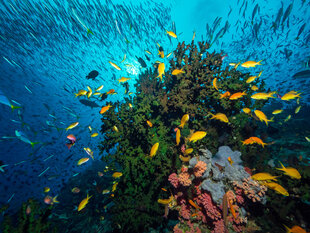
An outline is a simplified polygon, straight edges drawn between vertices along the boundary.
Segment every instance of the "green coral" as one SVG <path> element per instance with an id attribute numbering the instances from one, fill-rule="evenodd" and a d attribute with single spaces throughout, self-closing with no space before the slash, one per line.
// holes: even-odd
<path id="1" fill-rule="evenodd" d="M 245 107 L 252 109 L 262 108 L 266 101 L 253 101 L 250 97 L 253 93 L 250 85 L 246 83 L 249 73 L 244 74 L 232 68 L 227 67 L 222 70 L 222 58 L 220 54 L 206 52 L 209 47 L 208 43 L 200 42 L 197 47 L 194 43 L 187 45 L 179 43 L 174 53 L 175 58 L 170 60 L 170 68 L 166 71 L 162 82 L 157 77 L 157 71 L 153 69 L 148 69 L 140 75 L 136 85 L 136 97 L 125 97 L 125 103 L 117 102 L 102 116 L 102 131 L 104 138 L 99 147 L 101 151 L 109 154 L 102 159 L 107 162 L 113 167 L 121 166 L 123 174 L 116 190 L 115 197 L 115 205 L 112 209 L 115 229 L 124 232 L 134 232 L 141 231 L 161 225 L 164 208 L 157 203 L 158 198 L 167 198 L 169 193 L 161 191 L 162 187 L 168 188 L 167 176 L 181 167 L 179 156 L 182 152 L 180 147 L 185 144 L 192 147 L 195 154 L 200 147 L 209 148 L 214 154 L 220 145 L 227 145 L 234 149 L 241 150 L 242 154 L 247 154 L 250 159 L 245 159 L 247 163 L 255 164 L 258 152 L 265 153 L 263 149 L 256 145 L 248 146 L 243 146 L 241 141 L 251 136 L 256 136 L 254 132 L 256 123 L 254 119 L 249 120 L 249 116 L 240 111 Z M 220 99 L 220 92 L 213 87 L 212 82 L 216 77 L 220 91 L 233 93 L 246 91 L 247 95 L 238 100 Z M 190 114 L 190 120 L 181 131 L 181 144 L 176 145 L 174 128 L 179 126 L 181 118 L 185 114 Z M 189 144 L 186 138 L 194 131 L 207 131 L 207 136 L 199 141 Z M 224 113 L 229 119 L 229 124 L 209 119 L 210 113 Z M 159 143 L 158 153 L 151 159 L 149 155 L 152 145 Z M 252 83 L 259 87 L 258 92 L 264 92 L 264 81 L 257 79 Z M 171 74 L 173 70 L 182 68 L 185 73 L 176 76 Z M 153 127 L 148 127 L 147 120 L 153 122 Z M 119 130 L 112 130 L 115 125 Z"/>
<path id="2" fill-rule="evenodd" d="M 17 217 L 16 222 L 14 218 L 7 215 L 4 218 L 4 220 L 1 225 L 3 233 L 43 233 L 58 232 L 53 227 L 52 229 L 51 224 L 48 220 L 48 218 L 51 213 L 52 206 L 42 209 L 39 204 L 39 203 L 31 199 L 30 198 L 27 202 L 23 203 L 20 210 Z"/>

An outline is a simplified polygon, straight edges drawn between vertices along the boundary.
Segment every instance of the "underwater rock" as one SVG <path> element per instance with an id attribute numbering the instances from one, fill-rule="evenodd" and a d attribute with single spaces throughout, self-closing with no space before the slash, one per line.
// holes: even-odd
<path id="1" fill-rule="evenodd" d="M 224 197 L 225 192 L 224 188 L 225 186 L 222 181 L 218 182 L 213 182 L 209 179 L 202 181 L 201 187 L 202 189 L 207 191 L 211 193 L 212 198 L 214 202 L 219 203 L 217 204 L 221 203 L 222 199 L 223 195 Z"/>
<path id="2" fill-rule="evenodd" d="M 229 163 L 227 159 L 229 157 L 231 157 L 232 161 L 234 161 L 233 165 L 241 165 L 242 163 L 241 156 L 241 152 L 237 151 L 233 151 L 227 146 L 223 146 L 219 147 L 218 151 L 212 160 L 213 163 L 215 163 L 215 162 L 222 166 L 226 166 L 230 164 Z"/>

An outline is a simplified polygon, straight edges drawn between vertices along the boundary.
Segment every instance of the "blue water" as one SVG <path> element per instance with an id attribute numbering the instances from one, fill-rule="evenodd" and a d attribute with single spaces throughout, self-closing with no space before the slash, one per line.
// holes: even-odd
<path id="1" fill-rule="evenodd" d="M 114 88 L 118 94 L 109 96 L 108 101 L 123 101 L 125 88 L 116 81 L 122 76 L 129 77 L 129 90 L 134 92 L 135 78 L 142 72 L 137 57 L 142 57 L 150 68 L 152 63 L 145 58 L 145 49 L 150 51 L 154 54 L 149 56 L 153 62 L 157 59 L 157 43 L 164 47 L 167 54 L 176 48 L 177 41 L 190 43 L 195 30 L 197 40 L 206 40 L 213 43 L 209 51 L 221 51 L 227 55 L 223 64 L 249 60 L 262 60 L 263 73 L 261 77 L 272 90 L 279 90 L 280 94 L 293 89 L 302 92 L 302 103 L 305 107 L 310 101 L 309 76 L 299 79 L 291 78 L 295 73 L 307 69 L 305 64 L 310 58 L 310 2 L 282 0 L 284 12 L 293 1 L 293 8 L 286 21 L 276 29 L 272 28 L 282 2 L 268 0 L 234 1 L 225 0 L 217 1 L 213 0 L 135 1 L 115 1 L 109 0 L 91 1 L 78 1 L 0 0 L 0 89 L 13 104 L 23 108 L 12 111 L 7 105 L 0 104 L 0 165 L 5 163 L 4 172 L 0 172 L 0 206 L 9 202 L 11 211 L 17 210 L 22 203 L 30 197 L 34 197 L 43 201 L 44 195 L 43 188 L 47 186 L 51 188 L 50 195 L 55 196 L 72 176 L 83 171 L 93 163 L 101 163 L 97 145 L 103 139 L 101 135 L 91 139 L 88 126 L 92 127 L 94 132 L 99 132 L 101 124 L 99 107 L 91 108 L 80 103 L 73 93 L 88 86 L 94 89 L 104 84 L 102 93 Z M 75 165 L 79 159 L 87 156 L 84 147 L 90 147 L 94 152 L 94 159 L 81 166 Z M 15 129 L 25 133 L 31 142 L 41 142 L 33 146 L 16 138 L 4 138 L 15 136 Z M 68 133 L 74 133 L 78 142 L 69 150 L 65 145 Z M 127 54 L 123 70 L 115 75 L 115 69 L 107 62 L 112 61 L 119 64 Z M 222 20 L 211 37 L 206 28 L 206 24 L 212 31 L 216 18 Z M 164 30 L 175 30 L 179 40 L 171 40 Z M 86 75 L 93 70 L 99 71 L 99 76 L 92 80 L 87 80 Z M 213 41 L 217 33 L 225 27 L 226 21 L 228 26 L 224 34 L 217 41 Z M 78 121 L 80 126 L 67 132 L 63 129 Z M 304 30 L 296 41 L 298 32 L 303 23 L 307 23 Z M 257 3 L 259 8 L 252 21 L 253 10 Z M 91 29 L 93 34 L 87 35 L 87 28 Z M 96 102 L 101 106 L 106 102 Z M 253 69 L 260 72 L 261 67 Z M 290 106 L 284 103 L 284 108 Z"/>

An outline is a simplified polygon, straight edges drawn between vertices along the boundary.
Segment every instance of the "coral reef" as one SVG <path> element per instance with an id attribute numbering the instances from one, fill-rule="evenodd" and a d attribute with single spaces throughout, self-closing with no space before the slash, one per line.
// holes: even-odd
<path id="1" fill-rule="evenodd" d="M 136 84 L 136 95 L 125 97 L 124 102 L 108 103 L 104 104 L 113 106 L 102 115 L 102 123 L 101 133 L 105 136 L 99 147 L 102 153 L 108 153 L 101 158 L 111 167 L 120 166 L 123 174 L 115 191 L 115 204 L 112 208 L 114 231 L 131 232 L 144 231 L 152 227 L 155 228 L 163 224 L 162 218 L 165 208 L 156 200 L 168 198 L 170 192 L 162 191 L 169 189 L 167 178 L 169 174 L 174 186 L 189 187 L 195 185 L 185 169 L 176 176 L 171 174 L 179 170 L 182 163 L 190 161 L 192 157 L 203 146 L 215 152 L 219 146 L 226 145 L 234 149 L 238 149 L 247 157 L 242 158 L 247 164 L 252 165 L 259 159 L 263 160 L 267 150 L 256 145 L 242 146 L 242 140 L 255 135 L 255 128 L 259 121 L 240 111 L 244 106 L 253 109 L 262 107 L 266 101 L 253 102 L 250 97 L 253 92 L 250 85 L 245 82 L 250 75 L 228 67 L 222 68 L 222 54 L 208 53 L 209 43 L 199 42 L 198 46 L 193 42 L 186 46 L 184 42 L 179 44 L 174 52 L 174 58 L 170 60 L 162 80 L 157 78 L 157 69 L 146 69 L 144 73 L 140 74 Z M 211 179 L 219 184 L 223 178 L 220 170 L 209 163 L 199 163 L 194 171 L 198 179 L 205 179 L 210 169 L 214 174 Z M 207 132 L 207 136 L 196 142 L 189 142 L 188 138 L 195 131 Z M 220 97 L 226 92 L 234 93 L 241 92 L 248 93 L 241 98 L 236 100 Z M 209 119 L 215 113 L 226 114 L 228 123 Z M 258 86 L 258 91 L 263 92 L 264 83 L 261 79 L 257 79 L 252 83 Z M 188 114 L 190 120 L 180 128 L 181 119 L 184 114 Z M 150 156 L 151 147 L 157 143 L 159 145 L 155 155 Z M 224 193 L 223 188 L 214 187 L 212 192 Z M 176 69 L 182 69 L 183 73 L 176 75 L 171 74 Z M 217 89 L 212 86 L 213 78 L 217 78 Z M 180 138 L 176 140 L 175 132 L 179 132 Z M 254 156 L 260 152 L 260 157 Z M 173 130 L 179 126 L 179 130 Z M 154 63 L 155 68 L 159 65 Z"/>

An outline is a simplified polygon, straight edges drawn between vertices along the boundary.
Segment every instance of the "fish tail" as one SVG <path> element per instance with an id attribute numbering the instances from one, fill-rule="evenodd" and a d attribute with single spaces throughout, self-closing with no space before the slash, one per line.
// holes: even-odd
<path id="1" fill-rule="evenodd" d="M 32 149 L 34 146 L 35 145 L 41 143 L 39 142 L 31 142 Z"/>
<path id="2" fill-rule="evenodd" d="M 286 233 L 290 233 L 291 231 L 291 229 L 285 225 L 283 223 L 283 225 L 286 229 Z"/>
<path id="3" fill-rule="evenodd" d="M 260 63 L 264 60 L 259 60 L 261 61 L 257 62 L 257 65 L 262 65 Z"/>
<path id="4" fill-rule="evenodd" d="M 276 91 L 273 92 L 270 92 L 270 94 L 269 92 L 270 98 L 275 98 L 277 97 L 272 96 L 278 92 Z"/>
<path id="5" fill-rule="evenodd" d="M 16 109 L 23 108 L 20 106 L 11 105 L 12 112 L 13 111 Z"/>
<path id="6" fill-rule="evenodd" d="M 59 203 L 59 201 L 57 199 L 58 195 L 56 195 L 52 200 L 53 203 Z"/>
<path id="7" fill-rule="evenodd" d="M 76 93 L 74 93 L 76 98 L 77 96 L 78 98 L 78 94 Z"/>

